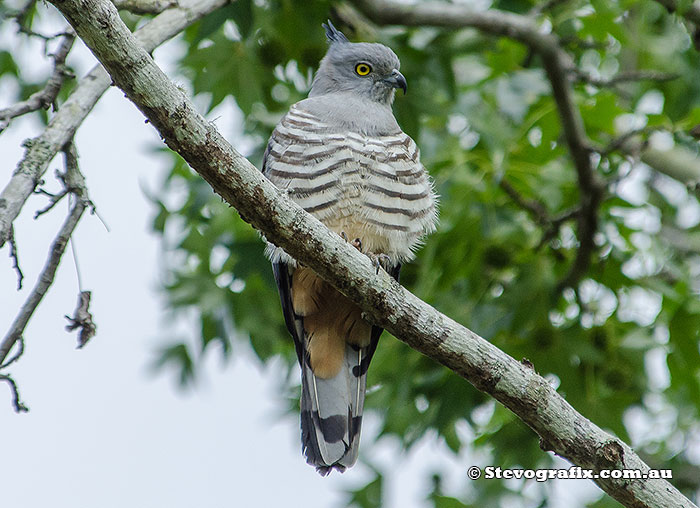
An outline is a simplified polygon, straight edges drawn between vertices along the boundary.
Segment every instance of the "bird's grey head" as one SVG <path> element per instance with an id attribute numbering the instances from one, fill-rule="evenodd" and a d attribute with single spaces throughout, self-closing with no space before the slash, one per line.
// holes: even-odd
<path id="1" fill-rule="evenodd" d="M 390 48 L 378 43 L 351 43 L 342 32 L 336 29 L 330 20 L 324 26 L 329 43 L 329 48 L 318 69 L 309 96 L 318 96 L 336 92 L 349 92 L 389 106 L 393 102 L 395 89 L 400 87 L 406 94 L 406 82 L 404 76 L 399 72 L 400 62 L 397 56 Z"/>

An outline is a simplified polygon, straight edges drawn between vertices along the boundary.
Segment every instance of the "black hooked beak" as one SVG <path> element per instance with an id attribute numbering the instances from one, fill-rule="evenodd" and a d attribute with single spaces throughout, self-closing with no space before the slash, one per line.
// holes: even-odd
<path id="1" fill-rule="evenodd" d="M 407 83 L 405 78 L 396 68 L 392 72 L 390 77 L 385 79 L 384 82 L 388 84 L 394 88 L 401 88 L 405 95 L 407 91 Z"/>

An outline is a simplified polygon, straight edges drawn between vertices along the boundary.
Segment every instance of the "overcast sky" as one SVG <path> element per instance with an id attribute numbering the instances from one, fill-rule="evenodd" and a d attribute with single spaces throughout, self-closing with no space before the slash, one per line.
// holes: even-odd
<path id="1" fill-rule="evenodd" d="M 96 337 L 82 350 L 76 350 L 76 333 L 65 332 L 65 314 L 73 314 L 78 294 L 76 270 L 68 248 L 53 285 L 25 331 L 26 353 L 10 370 L 31 412 L 17 415 L 12 411 L 8 387 L 0 383 L 0 426 L 3 438 L 0 466 L 0 504 L 7 507 L 50 507 L 55 508 L 281 506 L 327 507 L 342 504 L 342 489 L 365 483 L 370 477 L 369 469 L 361 463 L 344 475 L 320 478 L 301 456 L 298 416 L 283 415 L 284 400 L 273 363 L 264 370 L 245 346 L 235 343 L 233 361 L 223 365 L 217 352 L 209 350 L 204 378 L 195 390 L 180 391 L 171 372 L 152 373 L 157 347 L 188 331 L 186 318 L 173 328 L 159 291 L 159 243 L 149 229 L 154 212 L 145 193 L 156 190 L 170 162 L 152 151 L 161 141 L 152 128 L 118 90 L 110 89 L 77 133 L 77 147 L 91 197 L 110 229 L 108 233 L 96 217 L 85 214 L 74 235 L 84 288 L 93 292 L 91 309 L 98 328 Z M 428 472 L 449 470 L 450 486 L 464 493 L 469 456 L 454 457 L 440 451 L 445 447 L 430 435 L 408 456 L 399 456 L 397 444 L 387 439 L 370 453 L 369 447 L 360 448 L 362 457 L 394 471 L 387 481 L 392 506 L 425 506 Z M 46 204 L 46 197 L 32 196 L 14 227 L 24 279 L 24 290 L 15 293 L 16 278 L 5 248 L 0 256 L 0 333 L 4 334 L 31 289 L 46 258 L 50 244 L 66 215 L 67 201 L 35 222 L 33 212 Z M 0 138 L 0 185 L 4 187 L 22 154 L 21 140 L 38 135 L 42 127 L 30 118 L 19 118 Z M 211 116 L 235 147 L 240 139 L 240 115 L 229 102 Z M 95 61 L 78 41 L 69 61 L 82 76 Z M 179 51 L 177 42 L 157 51 L 156 58 L 173 75 L 172 61 Z M 35 63 L 30 71 L 39 77 L 48 67 L 30 51 L 17 60 Z M 557 488 L 560 506 L 574 506 L 570 488 Z M 58 157 L 45 175 L 49 189 L 58 190 L 53 174 L 62 162 Z M 377 424 L 370 416 L 363 430 L 363 441 L 376 432 Z M 9 101 L 8 83 L 0 80 L 0 108 Z M 596 497 L 598 490 L 588 485 L 575 496 Z M 7 48 L 9 35 L 0 33 L 0 46 Z"/>

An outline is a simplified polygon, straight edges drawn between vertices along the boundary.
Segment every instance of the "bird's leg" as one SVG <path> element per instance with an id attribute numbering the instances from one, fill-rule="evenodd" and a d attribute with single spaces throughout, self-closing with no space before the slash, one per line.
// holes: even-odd
<path id="1" fill-rule="evenodd" d="M 391 259 L 387 254 L 383 253 L 376 254 L 370 252 L 365 254 L 370 258 L 372 263 L 376 268 L 376 273 L 378 274 L 380 268 L 384 269 L 388 274 L 389 272 Z"/>
<path id="2" fill-rule="evenodd" d="M 360 238 L 355 238 L 351 243 L 345 231 L 341 231 L 340 235 L 342 239 L 348 242 L 360 252 L 363 253 L 369 257 L 378 274 L 380 268 L 384 269 L 388 273 L 391 266 L 390 264 L 391 260 L 387 254 L 383 253 L 375 253 L 363 251 L 363 245 Z"/>

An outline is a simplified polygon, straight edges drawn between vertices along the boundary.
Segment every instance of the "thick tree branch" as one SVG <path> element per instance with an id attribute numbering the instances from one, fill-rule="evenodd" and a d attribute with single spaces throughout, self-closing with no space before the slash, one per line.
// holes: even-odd
<path id="1" fill-rule="evenodd" d="M 25 202 L 33 192 L 54 156 L 72 139 L 77 129 L 100 98 L 111 84 L 111 79 L 101 66 L 97 64 L 78 84 L 70 96 L 53 117 L 42 134 L 35 138 L 25 141 L 26 150 L 11 179 L 0 195 L 0 249 L 8 239 L 11 225 L 20 212 Z M 147 52 L 151 52 L 158 46 L 176 35 L 189 25 L 229 2 L 229 0 L 179 0 L 179 7 L 167 10 L 136 31 L 134 35 Z"/>
<path id="2" fill-rule="evenodd" d="M 52 55 L 54 62 L 54 69 L 49 79 L 43 89 L 33 94 L 27 99 L 4 109 L 0 110 L 0 133 L 9 126 L 12 119 L 17 117 L 42 108 L 47 109 L 53 105 L 65 79 L 72 75 L 68 70 L 65 64 L 65 60 L 72 47 L 75 37 L 75 33 L 66 33 L 56 53 Z"/>
<path id="3" fill-rule="evenodd" d="M 585 468 L 602 469 L 632 468 L 647 471 L 648 467 L 629 446 L 603 431 L 578 413 L 532 368 L 515 360 L 488 342 L 420 300 L 397 283 L 384 270 L 377 273 L 371 261 L 282 194 L 251 164 L 231 147 L 211 123 L 201 116 L 181 90 L 166 77 L 123 24 L 113 6 L 105 0 L 52 0 L 110 73 L 114 81 L 158 130 L 166 143 L 180 154 L 224 199 L 238 210 L 242 217 L 297 259 L 311 267 L 363 309 L 368 320 L 387 329 L 409 345 L 458 373 L 484 392 L 489 393 L 511 410 L 540 435 L 546 448 Z M 688 507 L 695 506 L 665 480 L 626 481 L 615 479 L 599 479 L 597 484 L 627 506 L 644 507 L 673 506 Z"/>

